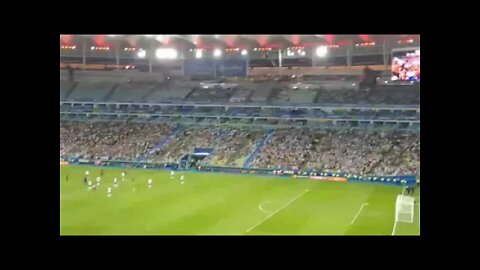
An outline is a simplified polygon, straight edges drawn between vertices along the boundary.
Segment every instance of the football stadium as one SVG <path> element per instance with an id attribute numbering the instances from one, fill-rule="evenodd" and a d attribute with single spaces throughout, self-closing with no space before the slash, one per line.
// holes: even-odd
<path id="1" fill-rule="evenodd" d="M 420 235 L 420 35 L 84 35 L 60 35 L 60 235 L 322 235 L 389 236 Z"/>

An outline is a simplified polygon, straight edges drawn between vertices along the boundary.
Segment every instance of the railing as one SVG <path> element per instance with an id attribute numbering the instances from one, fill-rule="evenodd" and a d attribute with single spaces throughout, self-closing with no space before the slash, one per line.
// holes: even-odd
<path id="1" fill-rule="evenodd" d="M 220 118 L 231 119 L 251 119 L 255 120 L 259 119 L 268 120 L 292 120 L 294 121 L 299 120 L 312 121 L 318 120 L 333 121 L 342 122 L 340 121 L 359 122 L 384 123 L 386 122 L 399 123 L 420 123 L 420 120 L 400 119 L 395 118 L 385 119 L 364 118 L 356 117 L 349 118 L 343 117 L 313 117 L 309 116 L 303 117 L 296 117 L 274 116 L 240 116 L 208 114 L 189 114 L 187 115 L 178 113 L 176 114 L 164 113 L 166 114 L 158 113 L 140 113 L 118 112 L 67 112 L 61 112 L 59 113 L 76 115 L 81 114 L 95 115 L 99 116 L 103 115 L 108 116 L 117 116 L 119 115 L 124 116 L 147 117 L 170 117 L 193 118 L 207 118 L 216 119 Z"/>
<path id="2" fill-rule="evenodd" d="M 251 108 L 267 108 L 290 109 L 340 109 L 351 108 L 365 110 L 371 109 L 392 110 L 396 109 L 409 110 L 420 110 L 420 104 L 404 105 L 399 105 L 375 104 L 369 105 L 347 104 L 333 104 L 329 103 L 319 104 L 313 104 L 309 103 L 305 104 L 283 104 L 261 103 L 247 103 L 243 104 L 233 103 L 225 103 L 199 102 L 170 102 L 148 103 L 137 103 L 115 102 L 105 102 L 83 101 L 60 101 L 60 105 L 65 104 L 80 104 L 103 105 L 108 106 L 112 105 L 117 106 L 123 105 L 136 106 L 163 106 L 167 107 L 178 106 L 206 107 Z"/>

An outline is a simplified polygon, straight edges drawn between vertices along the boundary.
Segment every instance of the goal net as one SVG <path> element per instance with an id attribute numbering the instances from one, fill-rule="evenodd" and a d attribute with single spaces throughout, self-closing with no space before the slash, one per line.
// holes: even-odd
<path id="1" fill-rule="evenodd" d="M 397 198 L 396 203 L 395 218 L 395 222 L 407 222 L 412 223 L 414 218 L 414 204 L 415 200 L 413 197 L 404 195 L 398 195 Z"/>

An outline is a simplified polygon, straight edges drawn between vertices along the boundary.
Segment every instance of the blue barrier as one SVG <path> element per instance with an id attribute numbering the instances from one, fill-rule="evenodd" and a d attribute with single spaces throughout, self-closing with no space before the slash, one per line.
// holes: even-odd
<path id="1" fill-rule="evenodd" d="M 320 178 L 326 181 L 337 181 L 342 178 L 343 182 L 364 183 L 381 184 L 401 186 L 414 186 L 417 182 L 417 177 L 413 175 L 391 176 L 365 176 L 353 174 L 329 172 L 325 172 L 314 170 L 300 171 L 302 170 L 285 170 L 258 168 L 238 167 L 215 166 L 204 165 L 206 166 L 200 166 L 195 170 L 203 172 L 216 172 L 225 173 L 250 174 L 280 176 L 287 176 L 311 179 Z M 158 163 L 140 162 L 117 160 L 102 161 L 96 160 L 77 158 L 61 157 L 61 161 L 67 161 L 71 164 L 76 165 L 85 165 L 111 167 L 133 168 L 156 169 L 170 169 L 190 171 L 192 170 L 187 168 L 177 163 Z"/>

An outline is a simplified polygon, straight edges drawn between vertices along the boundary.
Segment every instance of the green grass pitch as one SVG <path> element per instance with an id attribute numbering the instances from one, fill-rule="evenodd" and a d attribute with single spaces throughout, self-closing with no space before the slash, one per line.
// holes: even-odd
<path id="1" fill-rule="evenodd" d="M 100 168 L 80 166 L 62 166 L 60 170 L 60 235 L 67 235 L 392 235 L 396 197 L 402 188 L 377 184 L 371 184 L 324 182 L 302 179 L 284 178 L 265 176 L 212 173 L 176 172 L 175 179 L 171 181 L 169 171 L 161 171 L 134 169 L 126 170 L 127 176 L 123 183 L 120 176 L 122 169 L 106 168 L 99 187 L 96 191 L 89 190 L 83 182 L 84 171 L 89 169 L 92 182 L 99 176 Z M 395 229 L 395 235 L 420 235 L 419 198 L 419 189 L 415 194 L 418 203 L 415 207 L 415 223 L 398 223 Z M 113 188 L 113 177 L 118 177 L 120 183 L 118 188 Z M 107 197 L 107 187 L 112 187 L 113 193 L 112 197 Z M 149 189 L 146 184 L 149 178 L 153 178 L 153 186 Z M 185 183 L 181 185 L 179 179 L 180 174 L 185 174 Z"/>

